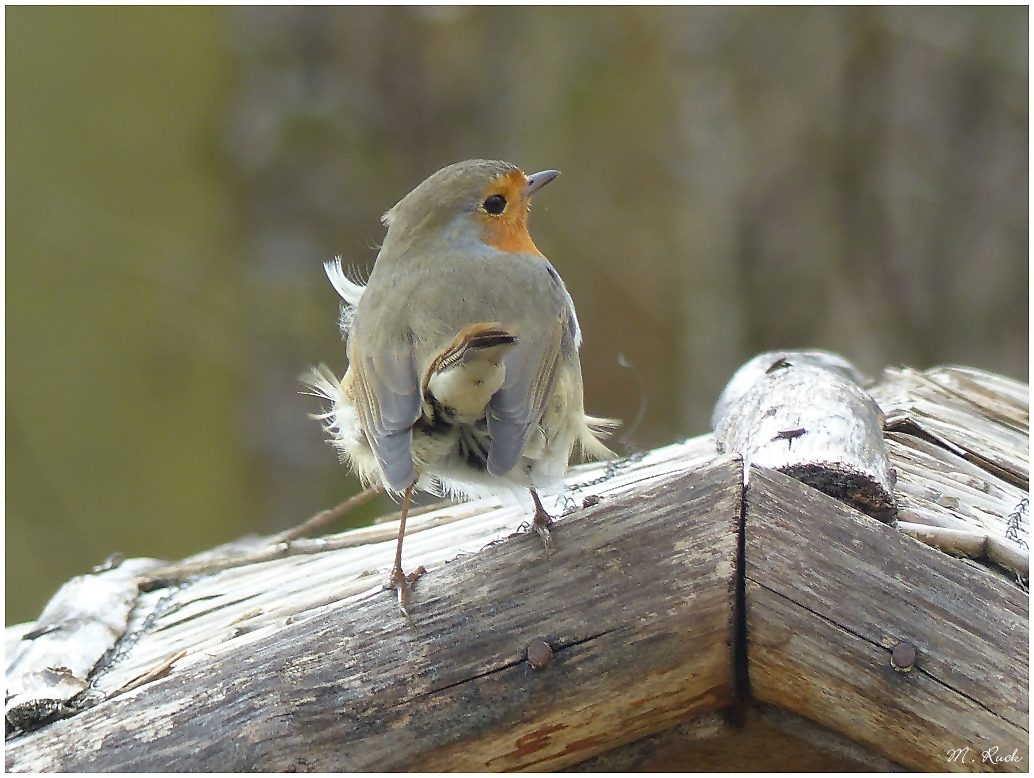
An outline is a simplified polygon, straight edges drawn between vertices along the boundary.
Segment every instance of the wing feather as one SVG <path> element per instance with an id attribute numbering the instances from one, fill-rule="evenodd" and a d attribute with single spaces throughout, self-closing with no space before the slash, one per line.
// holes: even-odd
<path id="1" fill-rule="evenodd" d="M 503 385 L 489 403 L 488 424 L 491 442 L 487 467 L 491 475 L 504 476 L 517 464 L 532 433 L 541 419 L 559 372 L 563 322 L 558 320 L 555 328 L 546 339 L 533 343 L 522 342 L 518 334 L 518 345 L 502 358 L 507 372 Z"/>
<path id="2" fill-rule="evenodd" d="M 394 490 L 402 491 L 415 481 L 415 473 L 411 454 L 412 426 L 420 416 L 421 410 L 420 386 L 417 380 L 411 345 L 406 341 L 390 349 L 383 349 L 372 354 L 356 354 L 354 348 L 350 367 L 356 371 L 356 378 L 352 385 L 355 406 L 363 429 L 366 433 L 389 487 Z"/>

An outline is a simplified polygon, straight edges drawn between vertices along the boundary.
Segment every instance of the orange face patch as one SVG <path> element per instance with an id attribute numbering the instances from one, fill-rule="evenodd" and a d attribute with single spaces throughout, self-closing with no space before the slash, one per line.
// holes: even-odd
<path id="1" fill-rule="evenodd" d="M 513 171 L 497 178 L 491 182 L 482 194 L 481 203 L 483 204 L 492 196 L 501 196 L 505 201 L 505 208 L 498 214 L 489 213 L 483 206 L 478 212 L 478 216 L 483 224 L 482 241 L 502 251 L 542 255 L 533 242 L 527 227 L 530 202 L 524 195 L 527 185 L 527 179 L 521 171 Z"/>

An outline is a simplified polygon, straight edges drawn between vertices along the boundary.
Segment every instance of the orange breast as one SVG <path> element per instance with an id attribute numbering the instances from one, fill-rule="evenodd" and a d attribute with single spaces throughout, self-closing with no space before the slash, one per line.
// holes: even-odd
<path id="1" fill-rule="evenodd" d="M 507 205 L 505 211 L 498 215 L 480 214 L 483 226 L 482 241 L 500 250 L 508 252 L 542 255 L 533 242 L 528 230 L 529 200 L 523 196 L 527 186 L 527 180 L 522 171 L 513 171 L 494 180 L 483 193 L 483 199 L 495 194 L 501 195 L 506 199 Z"/>
<path id="2" fill-rule="evenodd" d="M 483 242 L 507 252 L 535 254 L 541 256 L 541 252 L 536 247 L 525 224 L 512 224 L 497 218 L 486 225 L 482 238 Z"/>

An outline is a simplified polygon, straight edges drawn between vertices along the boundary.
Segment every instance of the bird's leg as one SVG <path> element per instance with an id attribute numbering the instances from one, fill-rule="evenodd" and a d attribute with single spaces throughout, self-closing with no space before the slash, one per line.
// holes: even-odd
<path id="1" fill-rule="evenodd" d="M 542 539 L 548 559 L 553 550 L 553 543 L 550 528 L 553 522 L 551 517 L 545 510 L 535 489 L 531 489 L 530 491 L 535 504 L 535 512 L 533 520 L 533 527 Z"/>
<path id="2" fill-rule="evenodd" d="M 403 615 L 409 615 L 406 609 L 408 596 L 408 592 L 412 585 L 426 570 L 421 566 L 412 574 L 406 575 L 402 568 L 402 550 L 407 516 L 410 508 L 413 485 L 411 484 L 405 492 L 400 522 L 395 561 L 390 578 L 386 586 L 397 591 L 399 608 Z"/>

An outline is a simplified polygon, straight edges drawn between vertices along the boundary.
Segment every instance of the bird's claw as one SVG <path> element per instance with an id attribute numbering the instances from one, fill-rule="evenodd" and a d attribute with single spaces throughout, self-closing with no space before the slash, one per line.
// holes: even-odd
<path id="1" fill-rule="evenodd" d="M 552 518 L 543 510 L 536 510 L 533 523 L 533 528 L 542 540 L 548 558 L 553 553 L 553 542 L 550 528 L 553 523 Z"/>
<path id="2" fill-rule="evenodd" d="M 399 567 L 394 567 L 389 579 L 384 585 L 384 589 L 393 589 L 397 592 L 398 604 L 399 609 L 403 615 L 408 616 L 407 603 L 408 605 L 408 594 L 419 577 L 426 573 L 426 569 L 421 564 L 413 573 L 407 574 Z"/>
<path id="3" fill-rule="evenodd" d="M 535 511 L 532 526 L 542 539 L 548 560 L 553 550 L 553 543 L 550 528 L 553 523 L 551 516 L 546 512 L 538 495 L 535 489 L 530 490 L 535 506 Z"/>

